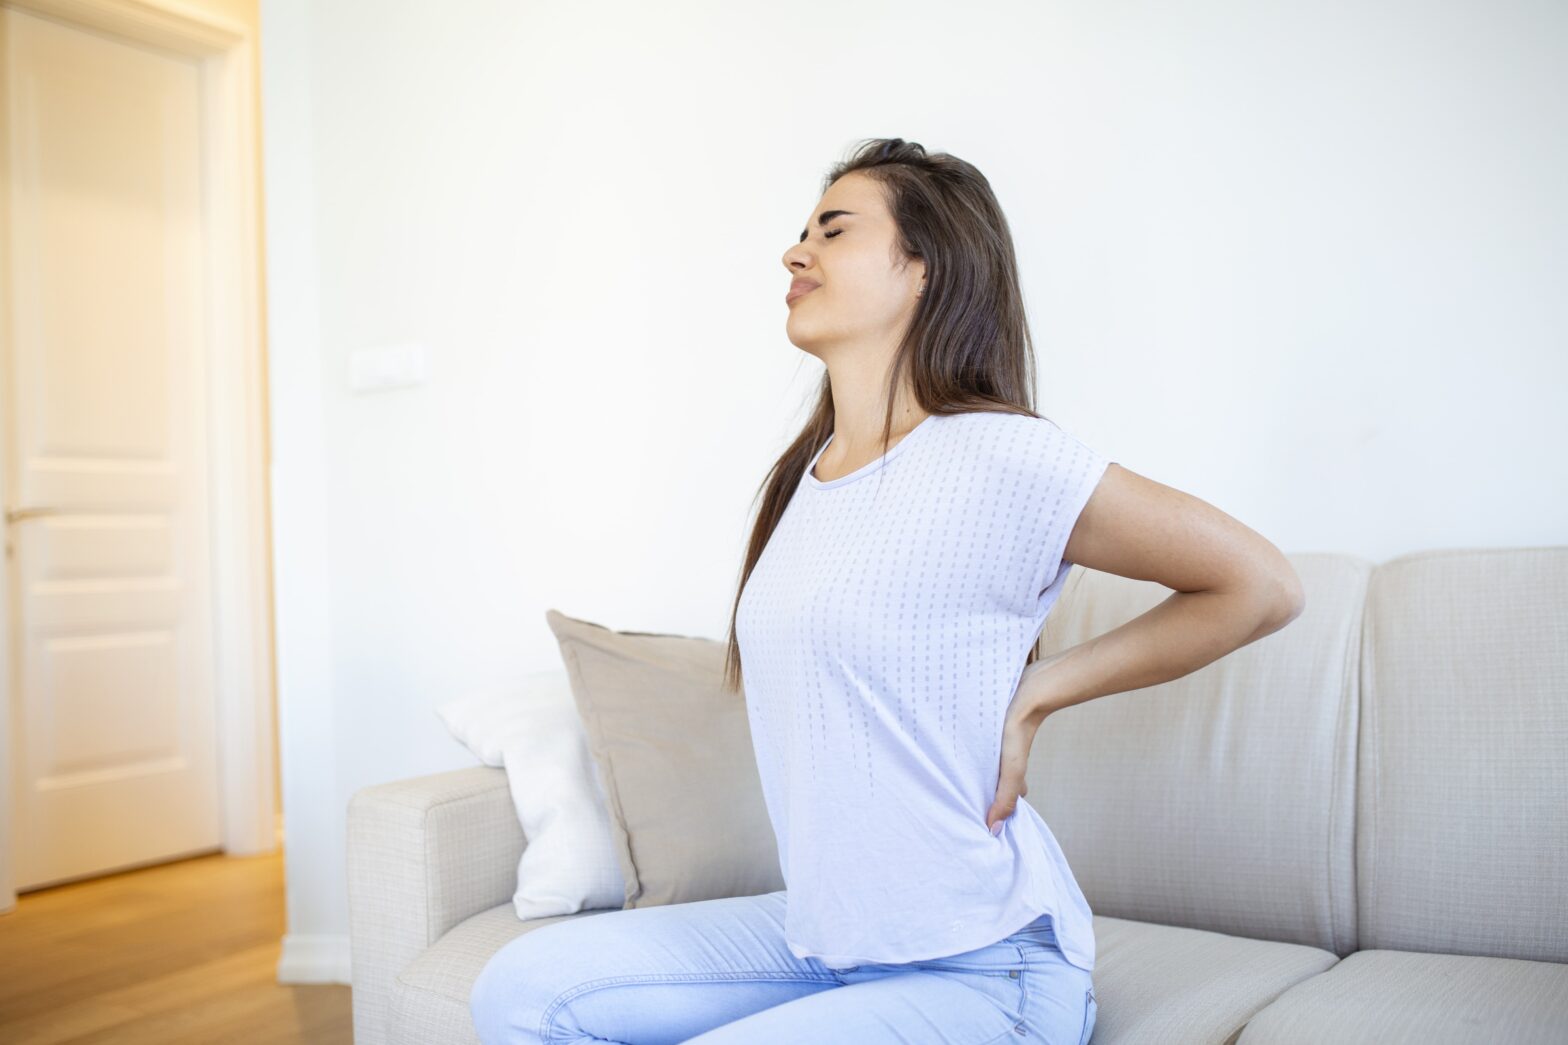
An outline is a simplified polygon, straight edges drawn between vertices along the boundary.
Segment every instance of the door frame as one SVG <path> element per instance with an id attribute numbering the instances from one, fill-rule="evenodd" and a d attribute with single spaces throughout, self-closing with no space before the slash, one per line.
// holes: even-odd
<path id="1" fill-rule="evenodd" d="M 262 335 L 259 164 L 257 141 L 256 38 L 251 27 L 222 15 L 163 0 L 0 0 L 0 4 L 190 56 L 200 68 L 207 312 L 203 338 L 208 376 L 209 500 L 216 719 L 223 850 L 232 855 L 274 852 L 281 838 L 271 596 L 267 365 Z M 0 707 L 0 750 L 7 764 L 0 776 L 0 914 L 16 906 L 11 820 L 17 773 L 17 623 L 13 616 L 15 578 L 8 557 L 0 553 Z M 13 506 L 5 469 L 0 467 L 0 505 Z M 0 425 L 0 461 L 10 460 L 7 431 Z M 0 404 L 16 391 L 4 387 L 8 370 L 0 365 Z"/>

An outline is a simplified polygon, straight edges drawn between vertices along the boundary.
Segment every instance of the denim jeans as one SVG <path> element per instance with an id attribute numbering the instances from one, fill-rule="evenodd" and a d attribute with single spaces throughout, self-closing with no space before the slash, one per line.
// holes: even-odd
<path id="1" fill-rule="evenodd" d="M 540 927 L 511 940 L 492 956 L 472 986 L 469 1009 L 484 1045 L 601 1042 L 635 1045 L 800 1045 L 804 1043 L 971 1045 L 1017 1042 L 1081 1045 L 1092 1035 L 1097 1013 L 1091 974 L 1067 962 L 1056 945 L 1047 916 L 995 943 L 956 955 L 914 962 L 865 964 L 846 970 L 832 970 L 815 958 L 795 958 L 784 942 L 785 892 L 584 914 Z"/>

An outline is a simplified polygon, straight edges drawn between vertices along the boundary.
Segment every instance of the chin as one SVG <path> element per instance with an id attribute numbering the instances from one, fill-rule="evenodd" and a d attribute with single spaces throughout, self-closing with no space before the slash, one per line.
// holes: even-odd
<path id="1" fill-rule="evenodd" d="M 793 314 L 786 321 L 786 333 L 791 343 L 802 350 L 816 354 L 813 350 L 819 343 L 821 339 L 810 324 L 800 323 L 795 322 Z"/>
<path id="2" fill-rule="evenodd" d="M 808 340 L 804 341 L 791 335 L 790 342 L 802 351 L 825 361 L 815 342 Z"/>

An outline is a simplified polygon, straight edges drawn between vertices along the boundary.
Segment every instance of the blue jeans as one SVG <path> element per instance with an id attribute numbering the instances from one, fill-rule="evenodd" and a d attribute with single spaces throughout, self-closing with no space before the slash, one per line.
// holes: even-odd
<path id="1" fill-rule="evenodd" d="M 493 955 L 472 986 L 469 1009 L 484 1045 L 601 1042 L 635 1045 L 796 1045 L 813 1042 L 981 1045 L 1020 1042 L 1079 1045 L 1089 1041 L 1097 1014 L 1091 974 L 1067 962 L 1056 945 L 1047 915 L 997 943 L 943 958 L 895 964 L 867 964 L 833 971 L 815 958 L 795 958 L 784 942 L 785 892 L 592 913 L 542 926 L 511 940 Z"/>

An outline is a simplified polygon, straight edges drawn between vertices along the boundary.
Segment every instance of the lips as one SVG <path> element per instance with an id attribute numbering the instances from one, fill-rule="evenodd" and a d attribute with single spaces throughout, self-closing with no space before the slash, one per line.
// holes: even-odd
<path id="1" fill-rule="evenodd" d="M 785 298 L 786 304 L 792 303 L 794 300 L 816 288 L 821 285 L 809 280 L 801 280 L 793 283 Z"/>

